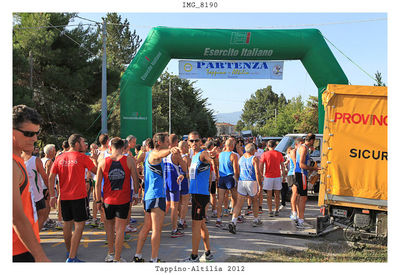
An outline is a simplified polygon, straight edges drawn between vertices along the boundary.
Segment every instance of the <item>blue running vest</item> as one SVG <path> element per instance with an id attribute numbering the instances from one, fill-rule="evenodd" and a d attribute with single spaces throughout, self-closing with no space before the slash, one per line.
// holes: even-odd
<path id="1" fill-rule="evenodd" d="M 146 156 L 144 173 L 145 171 L 145 183 L 144 200 L 154 199 L 159 198 L 164 198 L 166 193 L 164 180 L 163 176 L 164 166 L 163 160 L 160 164 L 154 165 L 149 164 L 148 156 Z"/>
<path id="2" fill-rule="evenodd" d="M 240 171 L 239 180 L 244 181 L 256 181 L 256 174 L 254 166 L 252 162 L 254 157 L 254 156 L 248 157 L 250 158 L 245 158 L 243 155 L 239 160 L 239 165 Z"/>
<path id="3" fill-rule="evenodd" d="M 300 160 L 300 157 L 299 150 L 301 147 L 299 147 L 296 151 L 296 165 L 295 172 L 305 174 L 303 175 L 308 176 L 308 171 L 306 170 L 301 169 L 299 164 Z M 303 146 L 305 146 L 307 151 L 306 157 L 305 164 L 308 165 L 310 157 L 308 151 L 309 148 L 304 144 L 300 145 Z"/>
<path id="4" fill-rule="evenodd" d="M 219 175 L 220 177 L 224 177 L 235 174 L 234 173 L 234 172 L 231 160 L 230 161 L 230 157 L 232 153 L 232 151 L 228 152 L 221 152 L 219 155 Z"/>
<path id="5" fill-rule="evenodd" d="M 209 195 L 209 184 L 210 168 L 210 164 L 201 162 L 200 160 L 200 156 L 203 150 L 193 156 L 190 168 L 189 169 L 190 178 L 189 193 L 192 194 L 198 194 Z"/>

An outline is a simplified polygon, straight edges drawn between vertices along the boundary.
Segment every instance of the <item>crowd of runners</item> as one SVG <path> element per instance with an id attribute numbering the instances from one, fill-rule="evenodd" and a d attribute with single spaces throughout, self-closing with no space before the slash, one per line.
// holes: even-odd
<path id="1" fill-rule="evenodd" d="M 44 146 L 42 154 L 34 147 L 40 129 L 41 117 L 35 110 L 24 105 L 13 107 L 13 261 L 49 261 L 40 244 L 39 231 L 53 228 L 62 229 L 66 248 L 66 262 L 82 262 L 76 255 L 86 224 L 106 231 L 108 249 L 105 262 L 126 262 L 121 255 L 124 240 L 129 237 L 126 233 L 136 232 L 135 220 L 130 217 L 133 205 L 142 204 L 144 212 L 135 214 L 144 216 L 144 223 L 139 233 L 133 262 L 145 262 L 141 252 L 151 230 L 151 262 L 161 262 L 158 257 L 161 240 L 161 233 L 165 215 L 170 215 L 172 223 L 170 237 L 177 238 L 183 236 L 188 227 L 187 218 L 191 216 L 192 252 L 186 259 L 176 259 L 187 262 L 199 262 L 199 246 L 202 238 L 204 244 L 206 261 L 211 261 L 213 257 L 207 226 L 211 226 L 209 218 L 216 218 L 215 227 L 226 227 L 232 234 L 236 234 L 236 224 L 244 222 L 245 216 L 253 215 L 251 224 L 255 227 L 262 226 L 260 215 L 265 211 L 269 217 L 277 216 L 285 205 L 289 187 L 292 192 L 290 218 L 299 230 L 305 229 L 304 214 L 307 197 L 307 171 L 320 169 L 308 165 L 315 137 L 311 132 L 305 139 L 296 139 L 294 148 L 289 147 L 285 155 L 275 150 L 276 141 L 260 142 L 254 138 L 218 137 L 203 138 L 196 130 L 189 133 L 185 141 L 174 134 L 158 133 L 139 144 L 133 134 L 124 139 L 101 134 L 97 142 L 89 145 L 81 135 L 73 134 L 62 145 L 62 149 L 57 152 L 54 143 Z M 57 220 L 48 219 L 51 207 L 57 209 Z M 263 189 L 267 199 L 267 209 L 262 209 Z M 223 225 L 223 217 L 231 216 L 227 221 Z"/>

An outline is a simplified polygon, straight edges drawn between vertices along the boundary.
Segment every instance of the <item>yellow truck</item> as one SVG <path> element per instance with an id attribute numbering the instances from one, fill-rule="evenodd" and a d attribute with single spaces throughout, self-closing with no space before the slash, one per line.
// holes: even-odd
<path id="1" fill-rule="evenodd" d="M 387 239 L 387 161 L 388 157 L 387 146 L 387 87 L 344 85 L 329 85 L 323 95 L 323 102 L 325 110 L 325 122 L 324 126 L 320 178 L 320 187 L 318 201 L 322 215 L 317 224 L 317 231 L 321 232 L 328 225 L 335 225 L 343 228 L 345 237 L 349 240 L 354 241 L 367 238 L 380 238 Z"/>

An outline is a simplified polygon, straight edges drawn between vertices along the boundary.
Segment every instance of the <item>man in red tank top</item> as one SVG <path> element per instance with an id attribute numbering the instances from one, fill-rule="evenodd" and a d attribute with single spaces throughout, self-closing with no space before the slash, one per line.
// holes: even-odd
<path id="1" fill-rule="evenodd" d="M 108 245 L 108 253 L 105 259 L 106 262 L 127 262 L 121 256 L 122 249 L 124 238 L 124 233 L 128 217 L 130 206 L 132 192 L 131 191 L 131 176 L 134 182 L 134 192 L 137 193 L 139 185 L 136 168 L 136 162 L 132 157 L 123 155 L 124 141 L 119 138 L 114 138 L 111 142 L 111 156 L 102 159 L 99 164 L 99 168 L 97 172 L 97 180 L 95 186 L 96 198 L 101 198 L 96 201 L 96 204 L 100 205 L 104 208 L 106 219 L 105 223 Z M 101 183 L 104 178 L 103 197 L 101 194 Z M 115 251 L 114 248 L 114 234 L 115 236 Z"/>
<path id="2" fill-rule="evenodd" d="M 13 195 L 13 262 L 50 262 L 45 254 L 40 244 L 39 232 L 37 219 L 35 219 L 31 197 L 29 189 L 29 183 L 23 159 L 20 157 L 22 150 L 28 150 L 32 151 L 40 129 L 41 119 L 40 115 L 33 109 L 24 105 L 18 105 L 13 107 L 13 185 L 12 189 Z"/>

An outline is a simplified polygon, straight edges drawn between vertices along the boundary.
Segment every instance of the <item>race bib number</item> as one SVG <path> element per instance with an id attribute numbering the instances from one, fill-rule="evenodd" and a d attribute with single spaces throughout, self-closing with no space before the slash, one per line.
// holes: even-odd
<path id="1" fill-rule="evenodd" d="M 192 163 L 189 169 L 189 175 L 190 179 L 195 179 L 196 177 L 196 165 L 197 167 L 196 163 Z"/>

